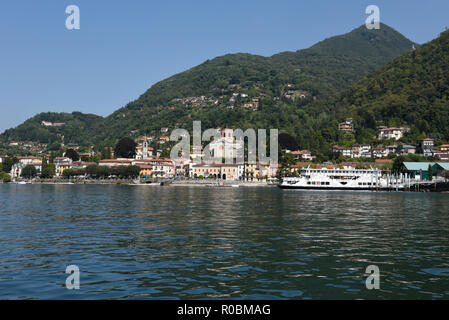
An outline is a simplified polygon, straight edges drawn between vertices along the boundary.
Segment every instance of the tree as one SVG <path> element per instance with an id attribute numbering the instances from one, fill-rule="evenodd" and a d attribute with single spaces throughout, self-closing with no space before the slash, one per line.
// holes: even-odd
<path id="1" fill-rule="evenodd" d="M 19 162 L 17 158 L 15 157 L 10 156 L 4 160 L 3 165 L 3 171 L 8 173 L 9 172 L 10 172 L 13 165 Z"/>
<path id="2" fill-rule="evenodd" d="M 104 147 L 101 152 L 101 160 L 107 159 L 111 159 L 111 157 L 110 148 L 108 147 Z"/>
<path id="3" fill-rule="evenodd" d="M 49 164 L 47 162 L 46 156 L 43 156 L 42 161 L 42 166 L 41 175 L 40 173 L 41 178 L 50 178 L 51 176 Z"/>
<path id="4" fill-rule="evenodd" d="M 136 149 L 137 145 L 135 141 L 129 138 L 122 138 L 116 145 L 114 151 L 115 156 L 119 158 L 133 158 L 136 154 Z"/>
<path id="5" fill-rule="evenodd" d="M 37 171 L 35 167 L 32 165 L 27 165 L 22 169 L 21 176 L 27 179 L 29 179 L 33 178 L 37 175 Z"/>
<path id="6" fill-rule="evenodd" d="M 297 142 L 294 137 L 286 133 L 280 133 L 278 137 L 280 147 L 283 149 L 293 150 L 297 150 L 298 149 L 298 145 Z"/>
<path id="7" fill-rule="evenodd" d="M 3 182 L 3 183 L 7 183 L 11 182 L 11 178 L 9 174 L 4 172 L 1 172 L 0 170 L 0 180 L 4 181 Z"/>
<path id="8" fill-rule="evenodd" d="M 77 152 L 73 149 L 68 149 L 66 152 L 65 156 L 68 158 L 72 159 L 72 161 L 79 161 L 79 156 Z"/>
<path id="9" fill-rule="evenodd" d="M 399 172 L 406 158 L 403 156 L 399 156 L 393 160 L 392 170 L 396 173 Z"/>
<path id="10" fill-rule="evenodd" d="M 429 164 L 428 169 L 429 177 L 429 181 L 432 181 L 433 179 L 433 168 L 431 164 Z"/>

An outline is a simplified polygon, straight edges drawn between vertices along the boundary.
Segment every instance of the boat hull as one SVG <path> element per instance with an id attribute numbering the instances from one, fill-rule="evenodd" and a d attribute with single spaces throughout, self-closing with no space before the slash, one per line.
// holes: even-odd
<path id="1" fill-rule="evenodd" d="M 350 191 L 359 190 L 365 191 L 376 190 L 375 188 L 371 188 L 367 187 L 366 188 L 350 187 L 339 187 L 325 186 L 321 187 L 315 186 L 317 187 L 305 186 L 297 186 L 289 185 L 291 186 L 285 185 L 278 185 L 279 188 L 289 190 L 287 189 L 307 190 L 346 190 Z"/>

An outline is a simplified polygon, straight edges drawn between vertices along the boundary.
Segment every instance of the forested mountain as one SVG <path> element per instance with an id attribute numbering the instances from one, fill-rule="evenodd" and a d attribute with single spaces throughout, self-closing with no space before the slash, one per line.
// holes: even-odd
<path id="1" fill-rule="evenodd" d="M 391 28 L 383 24 L 380 30 L 367 30 L 364 25 L 347 34 L 326 39 L 308 49 L 277 54 L 271 57 L 265 57 L 248 54 L 231 54 L 209 60 L 198 66 L 155 84 L 139 98 L 105 118 L 78 113 L 64 114 L 45 113 L 28 120 L 17 128 L 8 130 L 0 136 L 0 140 L 36 141 L 50 144 L 64 136 L 64 141 L 86 145 L 94 144 L 100 148 L 106 145 L 112 145 L 120 138 L 127 135 L 158 134 L 161 127 L 182 127 L 190 130 L 193 120 L 201 120 L 204 128 L 223 126 L 266 128 L 278 128 L 295 136 L 302 147 L 309 147 L 311 137 L 319 128 L 320 124 L 332 121 L 334 112 L 316 112 L 327 107 L 327 101 L 371 72 L 381 67 L 399 55 L 412 49 L 413 43 Z M 41 121 L 66 122 L 65 126 L 57 128 L 42 126 Z M 324 105 L 317 109 L 316 105 Z"/>
<path id="2" fill-rule="evenodd" d="M 278 54 L 268 58 L 247 54 L 234 54 L 222 56 L 206 62 L 196 67 L 155 84 L 137 100 L 120 109 L 105 119 L 106 127 L 121 134 L 139 129 L 139 133 L 154 133 L 161 127 L 190 127 L 192 119 L 201 120 L 206 128 L 219 126 L 254 127 L 264 128 L 275 127 L 289 131 L 296 135 L 298 125 L 303 124 L 301 107 L 311 102 L 315 98 L 320 99 L 332 96 L 403 53 L 412 50 L 413 43 L 396 31 L 383 24 L 380 30 L 367 30 L 365 26 L 358 28 L 347 34 L 327 39 L 308 49 Z M 206 108 L 186 107 L 185 103 L 177 103 L 176 99 L 205 96 L 218 101 L 216 105 L 208 102 Z M 254 98 L 261 100 L 256 111 L 241 107 Z M 230 101 L 232 94 L 248 94 L 247 99 L 239 99 L 235 102 Z M 173 109 L 166 109 L 171 105 L 177 106 Z M 296 100 L 294 95 L 303 97 Z M 234 108 L 226 108 L 232 104 Z"/>
<path id="3" fill-rule="evenodd" d="M 6 130 L 0 137 L 4 141 L 33 141 L 50 145 L 54 143 L 59 144 L 62 142 L 67 143 L 83 143 L 83 145 L 91 145 L 95 140 L 93 133 L 98 131 L 98 127 L 102 125 L 104 118 L 93 114 L 84 114 L 79 112 L 65 113 L 45 112 L 47 113 L 41 113 L 29 119 L 17 127 L 13 129 Z M 53 123 L 60 123 L 62 126 L 43 125 L 43 122 Z"/>
<path id="4" fill-rule="evenodd" d="M 427 137 L 434 138 L 437 143 L 449 141 L 449 31 L 445 31 L 436 39 L 424 45 L 420 48 L 402 55 L 385 66 L 359 82 L 340 95 L 335 104 L 335 110 L 341 120 L 345 116 L 355 117 L 358 122 L 359 130 L 359 136 L 364 136 L 364 130 L 374 129 L 377 123 L 389 126 L 410 126 L 412 130 L 405 139 L 413 143 L 419 139 Z"/>

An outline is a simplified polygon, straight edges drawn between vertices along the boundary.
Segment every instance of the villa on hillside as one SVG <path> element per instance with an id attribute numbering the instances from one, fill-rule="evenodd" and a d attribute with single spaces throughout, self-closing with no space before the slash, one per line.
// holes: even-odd
<path id="1" fill-rule="evenodd" d="M 380 140 L 384 140 L 393 139 L 398 140 L 402 138 L 403 137 L 405 133 L 410 131 L 410 127 L 393 127 L 391 128 L 380 128 L 378 134 L 377 138 Z"/>

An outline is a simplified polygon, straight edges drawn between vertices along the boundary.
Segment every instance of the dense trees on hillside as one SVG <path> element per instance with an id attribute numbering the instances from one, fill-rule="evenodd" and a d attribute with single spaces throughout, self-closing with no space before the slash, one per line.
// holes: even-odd
<path id="1" fill-rule="evenodd" d="M 70 148 L 70 149 L 67 150 L 65 154 L 66 157 L 71 159 L 73 161 L 79 161 L 79 155 L 75 150 Z"/>
<path id="2" fill-rule="evenodd" d="M 73 142 L 87 146 L 94 145 L 103 159 L 111 157 L 108 146 L 116 146 L 114 152 L 116 157 L 132 157 L 136 152 L 131 140 L 116 142 L 126 136 L 133 138 L 139 135 L 160 135 L 160 127 L 183 128 L 191 131 L 193 120 L 201 120 L 203 129 L 223 127 L 267 129 L 275 128 L 281 131 L 280 141 L 282 145 L 311 150 L 317 157 L 317 161 L 337 160 L 331 152 L 332 145 L 350 146 L 355 143 L 367 143 L 375 145 L 388 142 L 375 140 L 378 126 L 411 126 L 411 131 L 402 139 L 402 143 L 416 144 L 421 138 L 430 137 L 436 139 L 436 143 L 449 141 L 449 33 L 445 32 L 437 39 L 414 51 L 411 50 L 412 43 L 384 24 L 378 32 L 359 28 L 348 34 L 326 40 L 306 50 L 282 53 L 269 58 L 245 54 L 228 55 L 207 61 L 201 65 L 157 83 L 139 98 L 105 118 L 77 113 L 69 114 L 41 114 L 15 129 L 7 130 L 0 139 L 38 140 L 47 143 L 59 153 L 63 135 L 65 143 Z M 180 105 L 169 108 L 175 99 L 203 95 L 227 100 L 236 92 L 243 92 L 252 97 L 260 98 L 258 111 L 242 107 L 242 98 L 238 95 L 233 109 L 213 104 L 195 107 Z M 355 133 L 345 133 L 338 131 L 338 124 L 347 117 L 353 117 Z M 284 95 L 287 86 L 293 90 L 301 90 L 309 94 L 303 99 L 286 99 Z M 66 122 L 65 126 L 57 128 L 42 126 L 41 121 Z M 392 61 L 393 57 L 406 53 Z M 366 77 L 348 88 L 352 83 Z"/>
<path id="3" fill-rule="evenodd" d="M 133 139 L 129 138 L 124 138 L 117 142 L 117 143 L 114 150 L 114 153 L 117 158 L 133 158 L 136 154 L 136 149 L 137 145 L 135 141 Z"/>
<path id="4" fill-rule="evenodd" d="M 75 143 L 84 146 L 95 145 L 99 151 L 109 145 L 114 145 L 118 139 L 136 130 L 142 134 L 149 133 L 156 134 L 161 127 L 184 127 L 191 126 L 191 120 L 202 120 L 206 128 L 225 126 L 268 128 L 278 128 L 296 137 L 298 141 L 305 140 L 306 146 L 310 141 L 310 134 L 316 130 L 315 119 L 308 119 L 302 108 L 313 101 L 312 96 L 325 97 L 336 93 L 410 48 L 413 43 L 386 25 L 382 25 L 381 31 L 368 31 L 363 26 L 345 35 L 327 39 L 308 49 L 295 52 L 286 52 L 270 57 L 265 57 L 247 54 L 237 54 L 227 55 L 210 60 L 196 67 L 157 83 L 139 98 L 106 118 L 75 112 L 71 114 L 61 113 L 42 113 L 27 121 L 15 129 L 8 130 L 0 136 L 0 143 L 7 140 L 34 141 L 47 144 L 50 150 L 59 151 L 61 143 Z M 217 97 L 232 94 L 231 85 L 237 85 L 241 91 L 254 95 L 261 93 L 265 94 L 258 112 L 245 111 L 238 96 L 235 109 L 231 110 L 220 108 L 202 108 L 195 110 L 185 108 L 167 109 L 173 98 L 180 98 L 204 95 Z M 308 94 L 307 98 L 300 101 L 289 101 L 284 99 L 273 101 L 274 97 L 280 97 L 287 83 Z M 64 123 L 61 127 L 43 126 L 42 121 Z M 330 114 L 319 115 L 320 121 L 330 117 Z"/>

